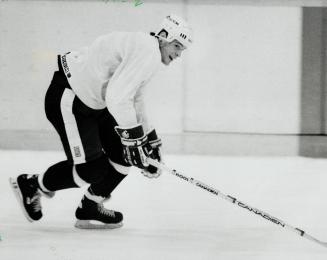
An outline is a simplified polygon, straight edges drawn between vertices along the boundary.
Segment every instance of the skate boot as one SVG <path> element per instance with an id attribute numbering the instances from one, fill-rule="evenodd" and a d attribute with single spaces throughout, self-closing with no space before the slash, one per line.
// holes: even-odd
<path id="1" fill-rule="evenodd" d="M 75 213 L 77 220 L 75 224 L 75 228 L 86 229 L 112 229 L 121 227 L 123 225 L 122 221 L 123 217 L 122 213 L 104 208 L 103 202 L 98 203 L 94 201 L 89 199 L 85 195 Z"/>
<path id="2" fill-rule="evenodd" d="M 26 218 L 31 222 L 41 219 L 42 215 L 42 209 L 40 199 L 42 194 L 50 198 L 54 196 L 54 192 L 45 192 L 40 190 L 38 182 L 38 175 L 31 175 L 23 174 L 15 178 L 10 178 L 10 182 L 11 186 L 20 205 Z"/>

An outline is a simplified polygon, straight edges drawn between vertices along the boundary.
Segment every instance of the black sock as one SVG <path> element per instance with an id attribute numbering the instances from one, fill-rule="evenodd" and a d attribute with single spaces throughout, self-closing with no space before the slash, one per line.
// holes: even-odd
<path id="1" fill-rule="evenodd" d="M 100 182 L 95 183 L 91 184 L 88 190 L 92 194 L 106 198 L 108 198 L 109 197 L 111 193 L 127 175 L 124 175 L 120 173 L 113 168 L 114 167 L 110 165 L 110 169 L 109 171 Z"/>
<path id="2" fill-rule="evenodd" d="M 69 161 L 62 161 L 49 167 L 47 171 L 44 173 L 42 182 L 45 188 L 50 191 L 54 191 L 71 188 L 76 188 L 79 186 L 74 182 L 73 175 L 73 165 L 69 163 L 67 162 Z"/>

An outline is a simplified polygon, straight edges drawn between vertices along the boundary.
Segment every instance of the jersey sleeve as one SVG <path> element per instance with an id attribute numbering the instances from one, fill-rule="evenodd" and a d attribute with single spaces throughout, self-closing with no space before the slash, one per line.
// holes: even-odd
<path id="1" fill-rule="evenodd" d="M 142 123 L 144 131 L 147 132 L 148 132 L 150 127 L 149 124 L 150 124 L 148 118 L 145 106 L 144 97 L 144 87 L 146 83 L 144 83 L 137 91 L 135 96 L 134 103 L 135 110 L 138 123 Z"/>
<path id="2" fill-rule="evenodd" d="M 126 127 L 133 126 L 139 123 L 140 115 L 136 113 L 136 107 L 137 107 L 139 113 L 146 112 L 141 109 L 142 96 L 142 91 L 138 91 L 141 86 L 150 79 L 158 63 L 157 58 L 149 48 L 138 49 L 134 45 L 134 50 L 123 58 L 123 60 L 116 70 L 108 85 L 106 95 L 106 101 L 107 107 L 120 126 L 124 126 Z M 135 101 L 138 105 L 135 106 Z"/>

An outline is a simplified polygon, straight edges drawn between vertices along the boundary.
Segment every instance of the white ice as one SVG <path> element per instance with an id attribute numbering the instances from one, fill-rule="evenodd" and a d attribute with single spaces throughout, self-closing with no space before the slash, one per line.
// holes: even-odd
<path id="1" fill-rule="evenodd" d="M 22 259 L 27 260 L 50 259 L 70 260 L 149 259 L 194 259 L 253 260 L 308 259 L 312 260 L 327 259 L 327 249 L 301 237 L 243 209 L 235 206 L 169 174 L 163 174 L 159 179 L 151 180 L 146 178 L 135 169 L 113 193 L 112 200 L 106 203 L 106 207 L 122 211 L 124 215 L 124 225 L 121 229 L 111 230 L 79 230 L 74 228 L 74 212 L 86 188 L 59 191 L 53 199 L 42 199 L 44 216 L 40 222 L 30 223 L 25 219 L 8 184 L 8 178 L 23 173 L 41 173 L 50 165 L 64 158 L 62 152 L 0 151 L 0 260 Z M 327 159 L 314 159 L 298 157 L 231 157 L 177 156 L 169 155 L 165 159 L 167 165 L 178 170 L 188 176 L 193 177 L 268 213 L 322 240 L 327 240 Z"/>

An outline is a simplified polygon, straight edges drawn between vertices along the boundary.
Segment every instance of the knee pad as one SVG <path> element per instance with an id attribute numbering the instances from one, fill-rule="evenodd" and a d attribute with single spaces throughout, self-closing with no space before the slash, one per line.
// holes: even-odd
<path id="1" fill-rule="evenodd" d="M 110 168 L 110 165 L 105 155 L 102 155 L 102 156 L 92 161 L 87 162 L 82 164 L 78 164 L 74 166 L 74 179 L 77 185 L 81 186 L 81 181 L 83 181 L 90 184 L 92 183 L 96 183 L 102 180 L 108 172 Z M 78 180 L 79 177 L 82 180 Z"/>

